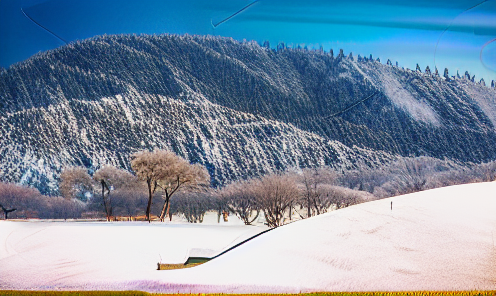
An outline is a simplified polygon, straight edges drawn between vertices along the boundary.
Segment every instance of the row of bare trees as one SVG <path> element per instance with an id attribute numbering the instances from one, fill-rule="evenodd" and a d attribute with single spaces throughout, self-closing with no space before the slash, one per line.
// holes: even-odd
<path id="1" fill-rule="evenodd" d="M 61 173 L 60 193 L 67 199 L 77 199 L 87 203 L 90 199 L 95 209 L 101 201 L 107 220 L 111 220 L 115 216 L 114 210 L 117 204 L 120 208 L 126 208 L 129 214 L 136 211 L 132 209 L 141 203 L 143 194 L 146 190 L 147 200 L 145 214 L 146 220 L 150 221 L 150 215 L 154 198 L 159 193 L 164 199 L 159 216 L 161 222 L 169 214 L 170 200 L 173 195 L 181 191 L 193 191 L 200 192 L 209 187 L 210 179 L 207 171 L 203 166 L 189 163 L 184 159 L 172 152 L 163 150 L 156 150 L 152 151 L 142 151 L 131 155 L 131 166 L 135 174 L 109 165 L 103 167 L 90 176 L 84 167 L 68 167 Z"/>
<path id="2" fill-rule="evenodd" d="M 262 177 L 238 181 L 216 190 L 209 188 L 209 177 L 204 167 L 190 164 L 170 151 L 156 150 L 152 152 L 145 151 L 134 154 L 131 159 L 131 165 L 136 175 L 112 166 L 106 166 L 98 170 L 90 177 L 86 169 L 79 167 L 67 168 L 61 175 L 61 183 L 60 188 L 62 195 L 68 199 L 75 199 L 88 203 L 88 209 L 103 210 L 108 220 L 112 220 L 115 215 L 120 215 L 124 212 L 130 216 L 137 214 L 146 202 L 145 218 L 150 222 L 153 211 L 161 221 L 175 214 L 181 214 L 190 222 L 202 222 L 206 211 L 217 210 L 219 217 L 222 212 L 230 212 L 237 216 L 246 224 L 252 224 L 262 213 L 268 226 L 277 227 L 288 221 L 305 218 L 324 213 L 333 208 L 342 208 L 370 198 L 371 194 L 337 186 L 338 174 L 329 168 L 305 169 L 300 171 L 270 174 Z M 174 194 L 178 198 L 171 199 Z"/>
<path id="3" fill-rule="evenodd" d="M 43 196 L 37 189 L 23 186 L 11 183 L 6 183 L 0 182 L 0 208 L 3 210 L 3 219 L 14 218 L 32 218 L 55 219 L 60 219 L 79 218 L 84 209 L 84 204 L 76 199 L 67 199 L 59 197 L 51 197 Z"/>
<path id="4" fill-rule="evenodd" d="M 425 190 L 454 185 L 481 182 L 496 181 L 496 161 L 478 164 L 463 164 L 451 161 L 422 156 L 414 158 L 401 158 L 389 164 L 376 168 L 370 168 L 366 167 L 355 170 L 345 172 L 338 176 L 338 183 L 345 187 L 371 193 L 377 198 L 383 198 Z"/>
<path id="5" fill-rule="evenodd" d="M 263 211 L 267 226 L 276 227 L 295 219 L 302 219 L 328 212 L 329 210 L 343 208 L 373 198 L 371 194 L 361 191 L 345 188 L 337 185 L 337 173 L 328 168 L 319 168 L 317 169 L 304 169 L 298 172 L 277 173 L 249 180 L 235 182 L 217 191 L 217 195 L 220 202 L 227 210 L 235 214 L 246 224 L 252 224 Z"/>
<path id="6" fill-rule="evenodd" d="M 329 168 L 304 169 L 272 174 L 246 180 L 240 180 L 218 189 L 209 188 L 209 175 L 203 166 L 190 164 L 182 158 L 169 151 L 157 150 L 139 152 L 132 155 L 131 164 L 134 173 L 108 165 L 101 168 L 90 176 L 84 167 L 69 167 L 62 172 L 59 189 L 62 197 L 43 197 L 36 189 L 0 182 L 0 205 L 5 219 L 9 217 L 38 218 L 53 218 L 106 217 L 109 221 L 118 216 L 136 217 L 142 215 L 150 222 L 152 214 L 162 221 L 167 217 L 171 219 L 173 214 L 183 215 L 189 222 L 201 223 L 206 212 L 214 210 L 220 215 L 224 212 L 234 213 L 246 224 L 251 224 L 262 215 L 269 226 L 276 227 L 293 220 L 306 218 L 375 198 L 381 198 L 449 185 L 496 180 L 496 162 L 468 165 L 426 157 L 404 158 L 379 168 L 367 168 L 339 173 Z"/>

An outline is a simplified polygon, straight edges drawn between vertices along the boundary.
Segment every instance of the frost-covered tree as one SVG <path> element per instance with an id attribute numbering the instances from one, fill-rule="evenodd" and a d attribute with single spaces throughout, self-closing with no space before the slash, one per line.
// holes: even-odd
<path id="1" fill-rule="evenodd" d="M 421 73 L 422 73 L 421 69 L 419 65 L 420 64 L 416 64 L 416 72 Z"/>
<path id="2" fill-rule="evenodd" d="M 258 218 L 260 211 L 260 204 L 254 189 L 256 182 L 255 178 L 251 180 L 238 181 L 226 186 L 216 193 L 218 197 L 223 200 L 229 212 L 236 214 L 244 223 L 246 225 L 250 225 Z"/>
<path id="3" fill-rule="evenodd" d="M 431 75 L 431 71 L 429 66 L 427 66 L 425 70 L 425 74 L 429 75 L 430 76 Z"/>
<path id="4" fill-rule="evenodd" d="M 299 200 L 299 203 L 302 208 L 306 208 L 307 212 L 306 218 L 316 215 L 327 212 L 327 211 L 331 204 L 327 193 L 324 189 L 325 185 L 331 185 L 337 180 L 337 174 L 328 168 L 316 168 L 312 169 L 308 168 L 309 169 L 303 169 L 301 173 L 297 178 L 301 188 L 301 196 Z"/>
<path id="5" fill-rule="evenodd" d="M 91 194 L 92 190 L 92 180 L 88 173 L 87 169 L 83 167 L 66 167 L 62 172 L 60 176 L 61 181 L 59 187 L 61 195 L 65 198 L 71 199 L 75 198 L 85 203 L 88 199 L 88 194 Z"/>
<path id="6" fill-rule="evenodd" d="M 198 164 L 190 164 L 183 158 L 170 151 L 156 149 L 152 152 L 148 151 L 143 151 L 136 153 L 131 156 L 131 165 L 136 174 L 139 179 L 146 182 L 148 189 L 148 202 L 146 212 L 146 219 L 150 222 L 150 212 L 153 195 L 159 187 L 163 190 L 165 201 L 159 219 L 163 221 L 168 209 L 170 198 L 177 192 L 181 190 L 191 190 L 209 186 L 210 179 L 207 170 L 202 166 Z"/>
<path id="7" fill-rule="evenodd" d="M 177 197 L 171 200 L 170 206 L 171 210 L 170 209 L 171 213 L 183 214 L 187 221 L 191 223 L 202 223 L 205 213 L 212 208 L 213 198 L 212 194 L 209 192 L 186 192 L 184 193 L 179 193 Z"/>
<path id="8" fill-rule="evenodd" d="M 448 68 L 445 68 L 443 77 L 447 80 L 450 80 L 449 73 L 449 72 Z"/>
<path id="9" fill-rule="evenodd" d="M 96 171 L 93 176 L 93 180 L 98 183 L 101 188 L 101 193 L 106 216 L 108 221 L 110 221 L 113 214 L 113 208 L 111 195 L 111 191 L 114 190 L 124 189 L 131 186 L 136 183 L 136 177 L 131 174 L 125 170 L 119 169 L 111 165 L 107 165 Z"/>
<path id="10" fill-rule="evenodd" d="M 258 179 L 254 185 L 254 193 L 256 196 L 262 210 L 263 210 L 268 227 L 277 227 L 284 224 L 284 218 L 286 213 L 295 202 L 297 199 L 299 194 L 299 190 L 293 177 L 287 174 L 271 174 Z"/>
<path id="11" fill-rule="evenodd" d="M 394 163 L 388 170 L 394 177 L 386 187 L 390 187 L 395 188 L 397 194 L 403 194 L 416 192 L 424 190 L 435 171 L 439 169 L 438 160 L 427 157 L 420 157 L 416 158 L 404 158 Z"/>

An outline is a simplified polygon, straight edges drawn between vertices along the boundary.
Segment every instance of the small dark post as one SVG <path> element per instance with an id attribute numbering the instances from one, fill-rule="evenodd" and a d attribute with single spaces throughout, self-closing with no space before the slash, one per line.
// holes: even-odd
<path id="1" fill-rule="evenodd" d="M 393 202 L 391 200 L 391 211 L 392 209 Z"/>

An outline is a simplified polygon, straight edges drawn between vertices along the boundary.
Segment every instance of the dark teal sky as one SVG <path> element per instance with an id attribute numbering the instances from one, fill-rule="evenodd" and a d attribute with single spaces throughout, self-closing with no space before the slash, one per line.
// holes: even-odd
<path id="1" fill-rule="evenodd" d="M 0 0 L 0 66 L 7 67 L 13 63 L 23 60 L 38 52 L 57 47 L 64 44 L 58 37 L 68 42 L 103 34 L 136 33 L 175 33 L 206 34 L 232 37 L 238 40 L 270 41 L 272 47 L 281 42 L 291 45 L 314 47 L 323 46 L 326 51 L 332 48 L 336 51 L 342 48 L 345 52 L 380 57 L 382 62 L 386 62 L 388 58 L 402 66 L 414 69 L 417 62 L 423 70 L 428 64 L 433 69 L 435 65 L 441 70 L 448 67 L 453 76 L 458 69 L 461 75 L 467 70 L 479 80 L 482 76 L 487 81 L 496 80 L 496 0 L 484 1 L 463 0 L 457 1 L 354 0 L 336 1 L 308 0 L 304 1 L 286 0 L 260 0 L 216 28 L 212 26 L 250 4 L 254 0 L 179 0 Z M 24 16 L 21 7 L 28 16 L 51 32 L 46 31 Z"/>

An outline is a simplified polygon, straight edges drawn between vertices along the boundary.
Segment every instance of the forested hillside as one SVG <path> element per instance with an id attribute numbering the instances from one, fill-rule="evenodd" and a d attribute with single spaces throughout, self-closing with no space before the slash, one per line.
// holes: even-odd
<path id="1" fill-rule="evenodd" d="M 368 58 L 317 51 L 289 49 L 280 44 L 276 51 L 252 42 L 242 43 L 226 38 L 190 36 L 161 35 L 157 36 L 104 36 L 70 44 L 55 50 L 39 54 L 0 73 L 0 176 L 2 180 L 34 185 L 45 193 L 57 192 L 56 180 L 63 166 L 81 164 L 93 170 L 107 163 L 129 169 L 129 155 L 137 150 L 158 148 L 169 149 L 195 163 L 204 164 L 211 173 L 213 185 L 287 168 L 329 165 L 338 169 L 351 169 L 363 166 L 375 166 L 401 156 L 416 156 L 423 155 L 466 162 L 488 161 L 496 158 L 496 90 L 465 78 L 442 77 L 426 72 L 406 70 Z"/>

